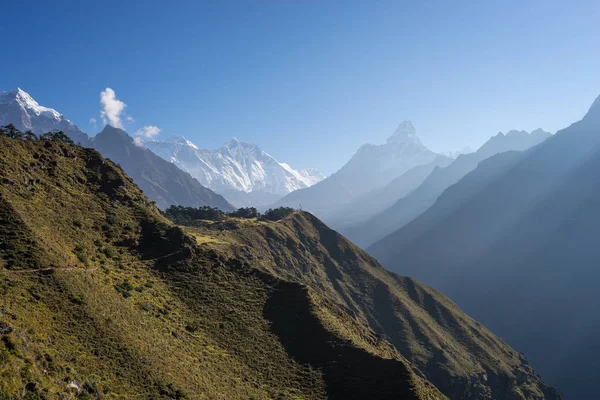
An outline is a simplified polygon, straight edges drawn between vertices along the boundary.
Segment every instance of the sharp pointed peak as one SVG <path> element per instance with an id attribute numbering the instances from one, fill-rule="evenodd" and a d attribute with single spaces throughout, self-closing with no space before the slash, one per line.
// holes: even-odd
<path id="1" fill-rule="evenodd" d="M 411 140 L 418 140 L 415 127 L 411 120 L 406 120 L 401 122 L 392 135 L 387 139 L 387 143 L 402 143 Z"/>
<path id="2" fill-rule="evenodd" d="M 43 114 L 52 118 L 59 120 L 63 118 L 62 114 L 51 108 L 42 106 L 29 94 L 19 87 L 15 89 L 0 92 L 0 103 L 6 104 L 15 101 L 21 108 L 27 112 L 32 112 L 39 116 Z"/>
<path id="3" fill-rule="evenodd" d="M 120 128 L 115 127 L 107 123 L 99 134 L 103 134 L 116 132 L 122 135 L 123 134 L 129 136 L 126 131 Z"/>

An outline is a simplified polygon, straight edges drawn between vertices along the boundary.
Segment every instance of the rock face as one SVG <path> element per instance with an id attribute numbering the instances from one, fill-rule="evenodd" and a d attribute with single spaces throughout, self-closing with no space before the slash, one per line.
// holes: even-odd
<path id="1" fill-rule="evenodd" d="M 276 203 L 275 205 L 296 207 L 302 204 L 302 208 L 326 220 L 335 211 L 341 206 L 376 188 L 382 187 L 416 166 L 429 164 L 435 160 L 439 155 L 426 148 L 417 136 L 412 122 L 404 121 L 388 139 L 386 143 L 382 145 L 365 144 L 359 148 L 355 155 L 338 171 L 324 180 L 306 189 L 302 189 L 291 193 Z"/>
<path id="2" fill-rule="evenodd" d="M 165 141 L 149 140 L 144 142 L 145 146 L 164 159 L 173 163 L 183 170 L 189 173 L 204 185 L 222 194 L 235 203 L 245 206 L 257 206 L 271 204 L 288 193 L 300 189 L 310 187 L 325 178 L 317 169 L 295 170 L 287 164 L 279 162 L 273 157 L 255 145 L 242 142 L 234 138 L 215 151 L 202 149 L 183 137 L 177 136 Z"/>
<path id="3" fill-rule="evenodd" d="M 382 268 L 376 261 L 308 213 L 297 212 L 277 222 L 236 219 L 183 228 L 172 225 L 119 167 L 93 150 L 58 143 L 12 140 L 0 137 L 0 250 L 19 249 L 20 261 L 6 256 L 15 252 L 0 252 L 0 266 L 6 279 L 0 280 L 0 320 L 12 314 L 25 334 L 0 342 L 0 346 L 10 345 L 17 351 L 4 351 L 0 379 L 1 395 L 22 395 L 23 360 L 31 365 L 26 382 L 36 382 L 39 393 L 66 393 L 69 382 L 85 382 L 81 388 L 94 396 L 171 399 L 199 397 L 237 399 L 257 398 L 434 399 L 559 399 L 534 373 L 523 357 L 461 311 L 443 295 L 411 279 L 398 277 Z"/>

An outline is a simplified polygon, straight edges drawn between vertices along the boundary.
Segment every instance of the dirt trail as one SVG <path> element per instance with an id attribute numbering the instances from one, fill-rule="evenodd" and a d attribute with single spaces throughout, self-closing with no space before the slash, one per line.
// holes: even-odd
<path id="1" fill-rule="evenodd" d="M 48 267 L 46 268 L 33 269 L 15 270 L 11 270 L 4 268 L 0 268 L 0 273 L 19 274 L 28 273 L 43 272 L 55 270 L 66 271 L 84 271 L 89 272 L 94 271 L 99 269 L 99 267 L 90 268 L 68 267 Z"/>

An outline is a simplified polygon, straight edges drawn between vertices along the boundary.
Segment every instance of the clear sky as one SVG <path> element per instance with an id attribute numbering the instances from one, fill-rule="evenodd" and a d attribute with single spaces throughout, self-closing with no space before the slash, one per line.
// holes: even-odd
<path id="1" fill-rule="evenodd" d="M 233 1 L 106 1 L 4 2 L 1 13 L 0 44 L 4 60 L 0 64 L 0 91 L 20 86 L 42 104 L 56 108 L 92 136 L 101 129 L 100 92 L 108 87 L 114 89 L 117 98 L 127 104 L 124 112 L 136 121 L 123 124 L 132 133 L 149 124 L 161 128 L 158 139 L 181 133 L 201 147 L 215 148 L 232 137 L 259 144 L 266 151 L 296 168 L 316 167 L 328 174 L 338 169 L 364 142 L 383 143 L 402 120 L 411 119 L 424 143 L 438 152 L 478 146 L 498 131 L 543 128 L 553 132 L 580 118 L 600 92 L 600 1 L 513 0 L 495 1 L 345 1 L 277 0 Z M 88 122 L 92 117 L 98 121 L 96 128 Z"/>

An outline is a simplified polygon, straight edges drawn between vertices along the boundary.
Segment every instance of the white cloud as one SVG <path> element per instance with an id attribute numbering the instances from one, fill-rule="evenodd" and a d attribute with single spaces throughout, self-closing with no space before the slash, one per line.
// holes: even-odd
<path id="1" fill-rule="evenodd" d="M 97 121 L 96 119 L 92 117 L 91 119 L 90 117 L 89 124 L 92 125 L 96 125 Z"/>
<path id="2" fill-rule="evenodd" d="M 133 142 L 136 146 L 141 147 L 145 147 L 143 142 L 141 138 L 142 137 L 136 137 Z"/>
<path id="3" fill-rule="evenodd" d="M 100 112 L 104 123 L 110 123 L 114 127 L 118 128 L 123 129 L 123 125 L 121 119 L 121 115 L 126 105 L 123 101 L 117 99 L 114 89 L 107 88 L 100 93 L 100 102 L 104 109 Z"/>
<path id="4" fill-rule="evenodd" d="M 148 125 L 135 132 L 135 135 L 139 137 L 137 138 L 143 137 L 148 138 L 152 138 L 160 133 L 161 129 L 156 126 L 150 125 Z"/>

